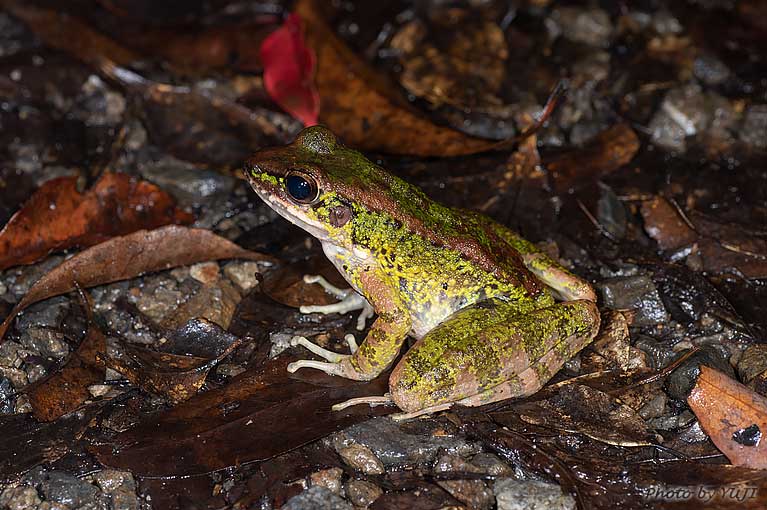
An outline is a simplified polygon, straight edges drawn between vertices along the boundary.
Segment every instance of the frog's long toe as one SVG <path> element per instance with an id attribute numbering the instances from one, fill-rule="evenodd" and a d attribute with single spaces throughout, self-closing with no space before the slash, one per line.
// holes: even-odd
<path id="1" fill-rule="evenodd" d="M 288 372 L 293 373 L 303 368 L 311 368 L 319 370 L 329 375 L 346 376 L 346 371 L 344 365 L 340 362 L 324 362 L 313 360 L 299 360 L 288 365 L 287 368 Z"/>
<path id="2" fill-rule="evenodd" d="M 339 363 L 349 355 L 346 355 L 333 352 L 318 345 L 301 336 L 295 336 L 290 340 L 290 345 L 294 347 L 299 345 L 304 347 L 313 353 L 332 363 Z M 345 339 L 352 350 L 352 354 L 356 351 L 357 347 L 356 342 L 352 335 L 346 335 Z M 349 341 L 349 337 L 351 337 L 351 342 Z"/>
<path id="3" fill-rule="evenodd" d="M 357 310 L 363 310 L 364 313 L 365 308 L 369 306 L 366 299 L 350 289 L 349 294 L 339 301 L 329 305 L 304 305 L 299 308 L 301 313 L 315 313 L 328 314 L 337 313 L 342 314 Z"/>
<path id="4" fill-rule="evenodd" d="M 353 289 L 342 289 L 333 285 L 320 275 L 311 275 L 307 274 L 303 276 L 303 281 L 308 284 L 318 284 L 329 294 L 340 300 L 345 298 Z"/>
<path id="5" fill-rule="evenodd" d="M 341 289 L 331 284 L 323 277 L 319 275 L 305 275 L 303 280 L 307 283 L 318 284 L 329 294 L 340 300 L 338 302 L 328 305 L 311 305 L 301 306 L 299 309 L 301 313 L 312 313 L 331 314 L 336 313 L 343 314 L 357 310 L 361 310 L 357 320 L 356 329 L 360 331 L 365 329 L 367 319 L 371 318 L 374 314 L 374 309 L 365 298 L 352 289 Z"/>
<path id="6" fill-rule="evenodd" d="M 371 396 L 354 398 L 335 404 L 330 408 L 334 411 L 338 411 L 357 405 L 366 404 L 372 407 L 383 405 L 394 405 L 393 401 L 389 393 L 382 396 Z"/>

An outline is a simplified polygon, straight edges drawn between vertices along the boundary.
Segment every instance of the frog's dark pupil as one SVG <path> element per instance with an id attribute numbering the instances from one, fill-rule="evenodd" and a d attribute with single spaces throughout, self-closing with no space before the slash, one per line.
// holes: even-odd
<path id="1" fill-rule="evenodd" d="M 293 198 L 299 201 L 305 201 L 312 198 L 313 191 L 312 186 L 304 177 L 297 175 L 291 175 L 286 178 L 287 191 Z"/>

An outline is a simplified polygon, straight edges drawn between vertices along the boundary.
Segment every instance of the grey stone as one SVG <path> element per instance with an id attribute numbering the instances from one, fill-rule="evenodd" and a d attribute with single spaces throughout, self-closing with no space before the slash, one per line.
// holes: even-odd
<path id="1" fill-rule="evenodd" d="M 363 423 L 355 425 L 332 436 L 333 445 L 338 449 L 357 443 L 368 447 L 385 466 L 393 466 L 416 463 L 432 462 L 436 457 L 438 453 L 454 453 L 458 455 L 467 456 L 478 453 L 481 449 L 476 444 L 468 442 L 456 436 L 438 436 L 431 434 L 427 431 L 407 432 L 403 430 L 402 425 L 398 424 L 386 417 L 378 417 Z M 437 423 L 423 426 L 438 427 Z"/>
<path id="2" fill-rule="evenodd" d="M 706 85 L 713 86 L 718 85 L 724 82 L 730 77 L 731 73 L 728 67 L 720 60 L 709 54 L 704 54 L 697 57 L 693 63 L 693 75 Z"/>
<path id="3" fill-rule="evenodd" d="M 362 480 L 350 480 L 346 485 L 346 493 L 347 497 L 352 504 L 357 507 L 366 508 L 372 504 L 375 500 L 383 494 L 383 490 L 375 484 Z"/>
<path id="4" fill-rule="evenodd" d="M 327 489 L 334 493 L 339 494 L 341 489 L 343 470 L 340 468 L 336 467 L 315 472 L 310 475 L 311 486 L 319 486 Z"/>
<path id="5" fill-rule="evenodd" d="M 666 381 L 666 390 L 669 396 L 680 401 L 686 401 L 688 394 L 696 383 L 700 370 L 701 364 L 721 371 L 734 379 L 736 378 L 734 370 L 722 351 L 714 345 L 704 345 L 696 352 L 686 360 L 669 375 Z M 684 355 L 681 352 L 679 356 Z"/>
<path id="6" fill-rule="evenodd" d="M 686 152 L 687 148 L 686 141 L 686 133 L 683 127 L 676 122 L 669 114 L 660 109 L 653 117 L 649 125 L 649 129 L 652 141 L 657 145 L 667 150 L 682 153 Z"/>
<path id="7" fill-rule="evenodd" d="M 112 126 L 121 122 L 126 108 L 126 102 L 124 97 L 115 91 L 110 89 L 102 79 L 96 75 L 91 75 L 82 85 L 80 93 L 75 100 L 74 108 L 70 111 L 73 116 L 84 121 L 90 126 Z"/>
<path id="8" fill-rule="evenodd" d="M 31 306 L 18 316 L 17 323 L 17 329 L 23 332 L 30 328 L 58 328 L 69 309 L 70 303 L 69 299 L 63 296 L 59 296 L 37 303 Z"/>
<path id="9" fill-rule="evenodd" d="M 606 11 L 596 8 L 562 7 L 554 10 L 552 17 L 560 27 L 563 36 L 568 40 L 598 47 L 608 47 L 613 30 L 613 27 L 609 16 Z"/>
<path id="10" fill-rule="evenodd" d="M 30 482 L 37 486 L 39 491 L 43 494 L 46 500 L 62 504 L 74 508 L 93 502 L 99 492 L 96 487 L 86 482 L 66 473 L 59 471 L 54 471 L 46 472 L 42 470 L 37 470 L 30 473 L 26 478 Z"/>
<path id="11" fill-rule="evenodd" d="M 27 348 L 38 353 L 42 356 L 57 359 L 62 358 L 68 354 L 69 348 L 67 344 L 64 340 L 64 336 L 61 331 L 48 327 L 30 327 L 24 329 L 20 337 L 21 343 Z"/>
<path id="12" fill-rule="evenodd" d="M 324 487 L 315 486 L 308 489 L 290 499 L 282 506 L 282 510 L 353 510 L 352 505 Z"/>
<path id="13" fill-rule="evenodd" d="M 16 487 L 9 487 L 0 492 L 0 508 L 11 510 L 35 510 L 41 502 L 41 500 L 37 492 L 34 488 L 27 486 L 20 486 Z"/>
<path id="14" fill-rule="evenodd" d="M 6 283 L 12 295 L 17 300 L 27 293 L 30 287 L 44 275 L 60 264 L 64 260 L 64 256 L 51 256 L 38 263 L 31 265 L 23 266 L 9 270 L 4 274 Z"/>
<path id="15" fill-rule="evenodd" d="M 481 452 L 471 458 L 470 463 L 477 468 L 479 472 L 495 476 L 511 476 L 513 472 L 513 469 L 494 454 L 485 452 Z"/>
<path id="16" fill-rule="evenodd" d="M 633 323 L 637 326 L 648 326 L 667 322 L 669 317 L 658 292 L 652 280 L 648 276 L 639 275 L 606 280 L 599 284 L 606 307 L 616 309 L 635 309 L 637 314 Z"/>
<path id="17" fill-rule="evenodd" d="M 522 481 L 509 478 L 496 480 L 494 488 L 498 510 L 574 510 L 575 502 L 571 496 L 564 494 L 559 486 L 542 482 L 529 480 Z"/>
<path id="18" fill-rule="evenodd" d="M 124 471 L 112 470 L 106 469 L 108 470 L 103 470 L 93 475 L 94 481 L 103 492 L 110 493 L 120 489 L 127 489 L 135 492 L 136 486 L 132 473 Z"/>
<path id="19" fill-rule="evenodd" d="M 201 169 L 191 164 L 166 155 L 141 166 L 141 174 L 147 179 L 153 182 L 171 194 L 183 205 L 190 205 L 200 203 L 206 203 L 217 197 L 228 197 L 235 185 L 235 179 L 214 171 Z"/>
<path id="20" fill-rule="evenodd" d="M 224 268 L 224 273 L 232 282 L 243 295 L 252 290 L 258 283 L 256 275 L 260 272 L 258 263 L 253 261 L 235 261 L 227 264 Z"/>
<path id="21" fill-rule="evenodd" d="M 741 141 L 757 149 L 767 149 L 767 104 L 757 104 L 751 106 L 746 110 L 739 136 Z"/>
<path id="22" fill-rule="evenodd" d="M 376 456 L 369 447 L 356 443 L 352 443 L 348 445 L 336 445 L 336 451 L 349 466 L 357 470 L 367 474 L 382 474 L 385 472 L 383 463 Z"/>
<path id="23" fill-rule="evenodd" d="M 15 397 L 16 391 L 10 379 L 0 376 L 0 414 L 11 414 L 14 412 L 16 400 Z"/>
<path id="24" fill-rule="evenodd" d="M 668 11 L 664 10 L 660 10 L 653 15 L 652 22 L 653 29 L 660 35 L 669 35 L 678 34 L 682 32 L 684 28 L 676 17 L 675 17 Z"/>

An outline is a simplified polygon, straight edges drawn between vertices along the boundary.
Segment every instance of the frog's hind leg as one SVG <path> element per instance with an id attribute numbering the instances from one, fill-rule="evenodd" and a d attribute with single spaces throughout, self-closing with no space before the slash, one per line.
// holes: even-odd
<path id="1" fill-rule="evenodd" d="M 390 393 L 395 403 L 406 413 L 414 413 L 452 403 L 475 406 L 510 398 L 527 396 L 536 392 L 560 369 L 562 365 L 590 342 L 599 330 L 599 314 L 595 303 L 588 300 L 568 301 L 540 309 L 521 312 L 514 304 L 495 299 L 460 310 L 421 339 L 408 351 L 394 370 L 390 379 Z"/>

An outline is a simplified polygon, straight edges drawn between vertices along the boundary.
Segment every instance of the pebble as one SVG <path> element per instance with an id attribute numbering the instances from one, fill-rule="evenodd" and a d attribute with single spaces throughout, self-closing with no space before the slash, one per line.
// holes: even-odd
<path id="1" fill-rule="evenodd" d="M 232 282 L 243 295 L 251 291 L 258 283 L 257 274 L 260 273 L 258 263 L 251 261 L 238 261 L 227 264 L 224 268 L 224 273 Z"/>
<path id="2" fill-rule="evenodd" d="M 638 275 L 636 276 L 622 277 L 605 280 L 598 285 L 601 290 L 605 306 L 614 309 L 634 309 L 637 313 L 633 325 L 638 326 L 646 326 L 668 322 L 669 318 L 668 313 L 652 280 L 648 276 Z"/>
<path id="3" fill-rule="evenodd" d="M 314 486 L 291 498 L 280 508 L 283 510 L 353 510 L 352 505 L 326 488 Z"/>
<path id="4" fill-rule="evenodd" d="M 494 486 L 494 492 L 496 496 L 497 510 L 575 510 L 575 501 L 571 496 L 564 494 L 559 486 L 542 482 L 529 480 L 523 481 L 510 478 L 498 479 Z"/>
<path id="5" fill-rule="evenodd" d="M 346 495 L 349 501 L 356 507 L 366 508 L 370 505 L 383 494 L 383 490 L 376 485 L 370 482 L 362 480 L 351 480 L 346 485 Z"/>
<path id="6" fill-rule="evenodd" d="M 317 486 L 325 488 L 336 494 L 340 493 L 342 485 L 342 481 L 343 469 L 336 467 L 315 472 L 311 474 L 309 478 L 310 480 L 311 486 Z"/>
<path id="7" fill-rule="evenodd" d="M 349 444 L 351 445 L 338 447 L 336 451 L 349 466 L 357 470 L 367 474 L 383 474 L 385 471 L 383 463 L 376 456 L 370 448 L 356 443 Z"/>

